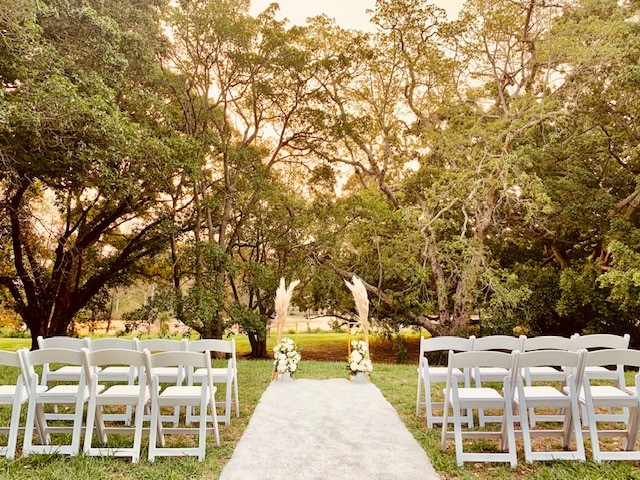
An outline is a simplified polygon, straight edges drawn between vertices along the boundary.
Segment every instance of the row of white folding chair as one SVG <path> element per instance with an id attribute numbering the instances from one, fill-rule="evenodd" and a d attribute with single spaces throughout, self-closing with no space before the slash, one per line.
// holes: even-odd
<path id="1" fill-rule="evenodd" d="M 510 351 L 521 350 L 525 336 L 513 337 L 500 335 L 477 338 L 473 336 L 466 338 L 451 336 L 433 337 L 429 338 L 421 337 L 416 408 L 416 416 L 420 413 L 422 407 L 426 408 L 427 427 L 432 428 L 433 424 L 443 422 L 443 417 L 433 415 L 433 407 L 439 407 L 443 403 L 431 401 L 431 387 L 433 383 L 445 383 L 447 367 L 431 367 L 425 354 L 429 352 L 451 350 L 460 352 L 473 351 L 506 350 Z M 463 382 L 466 388 L 470 387 L 471 378 L 473 379 L 476 387 L 481 388 L 483 382 L 500 382 L 508 372 L 504 368 L 496 367 L 484 367 L 476 366 L 468 368 L 463 371 L 455 371 L 455 377 L 458 382 Z M 480 426 L 484 426 L 487 421 L 499 421 L 502 419 L 493 417 L 487 418 L 484 414 L 484 409 L 480 408 L 479 413 Z M 471 410 L 467 410 L 466 420 L 470 427 L 473 421 Z M 423 393 L 425 397 L 424 403 L 422 399 Z"/>
<path id="2" fill-rule="evenodd" d="M 470 352 L 454 354 L 452 350 L 449 355 L 449 372 L 445 391 L 445 418 L 442 428 L 442 443 L 444 449 L 446 438 L 450 437 L 447 418 L 449 406 L 453 408 L 453 418 L 457 460 L 460 465 L 465 461 L 507 461 L 515 466 L 515 452 L 508 429 L 512 429 L 515 434 L 513 409 L 506 400 L 513 394 L 513 407 L 518 407 L 526 461 L 565 459 L 584 460 L 585 455 L 579 418 L 578 405 L 584 406 L 594 460 L 640 460 L 640 451 L 635 449 L 640 425 L 640 373 L 635 376 L 635 387 L 623 388 L 605 385 L 591 386 L 589 377 L 584 371 L 590 367 L 630 366 L 636 369 L 640 368 L 640 351 L 625 349 L 610 349 L 591 352 L 581 349 L 577 353 L 557 350 L 544 350 L 521 353 L 517 351 L 510 355 L 512 361 L 510 374 L 503 379 L 504 397 L 493 389 L 459 388 L 453 370 L 480 366 L 506 368 L 506 354 L 499 352 Z M 472 408 L 476 406 L 503 409 L 503 427 L 499 435 L 494 432 L 462 432 L 462 423 L 467 421 L 462 412 L 462 408 Z M 549 385 L 525 386 L 522 380 L 522 369 L 541 366 L 555 366 L 566 373 L 566 384 L 561 391 Z M 533 430 L 526 410 L 535 407 L 557 407 L 563 411 L 563 430 Z M 463 451 L 462 437 L 501 437 L 501 447 L 508 450 L 507 454 L 467 453 Z M 597 412 L 598 408 L 629 408 L 629 418 L 622 430 L 598 430 L 598 423 L 611 421 Z M 563 451 L 533 452 L 531 438 L 533 436 L 561 436 Z M 601 451 L 599 438 L 623 436 L 623 451 Z M 571 436 L 575 437 L 575 450 L 568 450 Z"/>
<path id="3" fill-rule="evenodd" d="M 579 420 L 576 376 L 570 373 L 567 378 L 568 391 L 564 392 L 549 386 L 524 386 L 521 369 L 542 366 L 554 366 L 569 369 L 581 369 L 583 353 L 550 350 L 530 352 L 521 354 L 517 350 L 511 354 L 502 352 L 486 351 L 465 352 L 456 354 L 449 352 L 449 370 L 456 368 L 474 368 L 478 367 L 503 369 L 508 373 L 502 378 L 503 396 L 496 389 L 486 387 L 466 388 L 459 388 L 452 374 L 448 375 L 445 391 L 445 420 L 442 427 L 442 448 L 446 448 L 446 439 L 451 437 L 448 427 L 449 406 L 453 409 L 453 420 L 457 463 L 462 466 L 465 461 L 486 462 L 509 462 L 512 467 L 516 467 L 517 459 L 515 447 L 515 407 L 519 408 L 521 429 L 524 445 L 525 457 L 528 462 L 535 460 L 572 459 L 584 460 L 584 448 Z M 477 408 L 477 407 L 503 410 L 500 432 L 463 432 L 461 408 Z M 565 413 L 563 420 L 565 427 L 561 430 L 539 430 L 531 432 L 527 411 L 528 407 L 561 407 Z M 472 453 L 464 451 L 463 442 L 464 437 L 479 438 L 486 437 L 500 439 L 500 447 L 507 453 Z M 531 439 L 532 435 L 541 436 L 562 436 L 563 451 L 533 451 Z M 576 439 L 576 450 L 568 450 L 572 433 Z"/>
<path id="4" fill-rule="evenodd" d="M 79 350 L 84 347 L 92 351 L 111 349 L 124 349 L 141 351 L 145 348 L 152 352 L 184 351 L 201 352 L 207 350 L 228 355 L 227 366 L 213 369 L 214 383 L 224 383 L 226 388 L 224 406 L 225 410 L 224 415 L 219 416 L 219 420 L 230 425 L 232 406 L 235 410 L 236 417 L 239 417 L 239 402 L 237 376 L 237 362 L 235 340 L 203 339 L 189 342 L 185 338 L 181 341 L 166 339 L 139 339 L 104 338 L 92 340 L 88 338 L 80 339 L 68 337 L 52 337 L 44 339 L 38 336 L 39 348 L 65 348 L 73 350 Z M 188 385 L 201 382 L 203 371 L 197 371 L 191 376 L 192 370 L 188 370 L 166 367 L 159 372 L 160 382 L 180 385 L 186 380 Z M 108 367 L 103 370 L 97 369 L 99 381 L 126 381 L 132 386 L 140 372 L 134 367 Z M 62 381 L 77 380 L 80 372 L 79 368 L 68 366 L 52 371 L 48 365 L 44 365 L 41 385 L 46 385 L 54 381 Z M 109 419 L 125 419 L 128 425 L 131 420 L 132 406 L 127 406 L 125 414 Z M 197 421 L 197 417 L 191 414 L 191 408 L 187 407 L 187 422 Z M 48 415 L 48 419 L 70 419 L 65 415 Z M 174 426 L 177 426 L 178 410 L 176 409 L 173 416 Z"/>
<path id="5" fill-rule="evenodd" d="M 17 357 L 22 371 L 13 390 L 23 394 L 15 395 L 6 456 L 12 458 L 15 453 L 20 406 L 28 398 L 29 403 L 23 449 L 24 457 L 34 453 L 55 453 L 77 455 L 79 451 L 83 420 L 84 405 L 88 403 L 87 422 L 83 452 L 87 455 L 97 455 L 130 456 L 135 463 L 139 460 L 144 410 L 151 406 L 152 432 L 150 442 L 149 457 L 151 461 L 158 455 L 196 455 L 201 461 L 204 457 L 206 434 L 208 430 L 215 434 L 216 444 L 220 445 L 215 408 L 215 388 L 211 371 L 210 352 L 170 352 L 151 355 L 148 350 L 141 352 L 129 350 L 99 350 L 93 353 L 84 347 L 80 352 L 62 349 L 47 349 L 30 352 L 24 348 L 16 354 L 11 352 L 1 352 L 0 361 L 15 367 Z M 198 433 L 198 448 L 164 448 L 164 431 L 159 408 L 165 405 L 178 406 L 182 405 L 200 407 Z M 66 366 L 81 367 L 81 373 L 76 382 L 50 388 L 38 384 L 38 376 L 34 367 L 47 363 L 60 363 Z M 161 392 L 159 378 L 154 369 L 158 369 L 159 375 L 166 367 L 185 368 L 202 368 L 205 372 L 200 387 L 170 386 Z M 139 382 L 133 385 L 119 384 L 111 386 L 105 390 L 96 372 L 99 367 L 132 366 L 147 372 L 139 377 Z M 101 409 L 107 405 L 136 406 L 134 427 L 106 427 L 104 422 L 106 418 Z M 50 427 L 44 414 L 45 404 L 74 404 L 73 427 Z M 134 433 L 133 446 L 125 448 L 108 448 L 108 433 L 130 433 Z M 51 433 L 72 431 L 71 444 L 52 444 Z M 192 428 L 170 428 L 169 433 L 194 433 Z M 92 448 L 94 425 L 101 446 Z M 41 445 L 33 445 L 33 433 L 36 428 Z M 26 388 L 22 386 L 22 377 L 29 378 Z M 0 399 L 3 392 L 10 393 L 8 387 L 0 389 Z M 207 421 L 213 422 L 213 427 L 207 428 Z M 155 444 L 159 438 L 160 448 Z"/>
<path id="6" fill-rule="evenodd" d="M 420 413 L 421 407 L 426 407 L 426 418 L 429 429 L 435 423 L 441 423 L 442 417 L 434 416 L 432 410 L 427 405 L 436 406 L 440 405 L 431 401 L 431 383 L 445 382 L 445 367 L 429 367 L 424 353 L 441 350 L 468 351 L 488 350 L 529 351 L 544 349 L 575 351 L 579 349 L 604 348 L 629 348 L 629 334 L 622 336 L 606 334 L 597 334 L 582 336 L 575 334 L 571 337 L 550 336 L 530 337 L 523 336 L 513 337 L 500 335 L 476 338 L 472 336 L 467 339 L 456 337 L 443 337 L 421 338 L 420 359 L 418 370 L 418 387 L 416 405 L 416 416 Z M 549 366 L 524 369 L 522 373 L 530 387 L 532 381 L 563 381 L 565 376 L 564 372 Z M 499 368 L 473 368 L 470 375 L 477 387 L 481 387 L 483 382 L 500 381 L 505 375 L 504 370 Z M 586 373 L 591 379 L 613 379 L 619 387 L 624 387 L 624 373 L 619 365 L 615 370 L 597 367 L 587 368 Z M 626 419 L 627 414 L 626 410 L 621 414 L 602 414 L 604 419 L 615 421 Z M 488 418 L 481 409 L 479 413 L 480 426 L 484 426 L 487 421 L 501 421 L 498 417 Z M 465 386 L 470 386 L 469 373 L 465 370 L 464 375 Z M 423 382 L 424 387 L 425 403 L 421 399 Z M 532 423 L 535 427 L 537 416 L 532 414 Z M 561 420 L 562 416 L 554 416 L 555 420 Z"/>

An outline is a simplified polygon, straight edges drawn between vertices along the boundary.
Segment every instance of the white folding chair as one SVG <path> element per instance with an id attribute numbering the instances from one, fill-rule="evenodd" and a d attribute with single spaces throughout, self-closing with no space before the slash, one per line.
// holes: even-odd
<path id="1" fill-rule="evenodd" d="M 443 451 L 446 447 L 446 440 L 452 436 L 448 430 L 449 418 L 449 409 L 452 409 L 453 415 L 451 419 L 454 426 L 453 436 L 455 440 L 456 458 L 458 466 L 463 466 L 465 461 L 476 462 L 509 462 L 513 469 L 517 463 L 512 405 L 511 380 L 516 356 L 508 353 L 488 351 L 478 351 L 455 353 L 450 350 L 449 355 L 447 384 L 444 390 L 445 399 L 441 441 Z M 504 396 L 494 389 L 485 387 L 466 388 L 459 388 L 453 373 L 454 369 L 476 368 L 474 367 L 500 368 L 507 373 L 502 380 Z M 493 432 L 467 431 L 462 430 L 463 417 L 462 410 L 471 408 L 498 409 L 503 411 L 501 431 Z M 463 438 L 500 438 L 500 447 L 507 453 L 487 453 L 465 452 L 463 446 Z"/>
<path id="2" fill-rule="evenodd" d="M 99 375 L 94 372 L 95 367 L 104 367 L 103 372 L 113 366 L 129 366 L 137 370 L 145 366 L 145 354 L 139 351 L 119 349 L 91 351 L 83 349 L 85 367 L 91 374 L 89 385 L 90 389 L 90 396 L 88 404 L 86 433 L 83 451 L 85 455 L 98 456 L 124 456 L 131 457 L 133 463 L 139 462 L 142 434 L 144 410 L 150 403 L 149 378 L 148 369 L 145 375 L 138 375 L 138 382 L 133 384 L 116 384 L 102 391 L 99 383 Z M 102 413 L 105 406 L 135 406 L 134 427 L 107 427 L 104 422 L 108 417 Z M 132 447 L 108 447 L 108 433 L 122 433 L 134 435 Z M 98 440 L 102 447 L 92 447 L 92 442 L 94 427 L 98 434 Z M 118 417 L 109 417 L 113 419 Z"/>
<path id="3" fill-rule="evenodd" d="M 528 463 L 536 460 L 585 460 L 585 454 L 578 408 L 578 386 L 575 378 L 581 378 L 583 371 L 583 360 L 585 351 L 575 352 L 556 350 L 537 350 L 517 355 L 517 368 L 514 381 L 517 381 L 517 387 L 514 391 L 514 403 L 519 409 L 524 447 L 525 458 Z M 563 369 L 564 380 L 565 386 L 562 391 L 550 385 L 523 385 L 522 370 L 538 368 L 539 367 L 557 367 Z M 530 430 L 533 426 L 529 420 L 535 416 L 531 414 L 527 415 L 527 408 L 531 412 L 537 407 L 551 407 L 559 409 L 564 412 L 561 419 L 563 423 L 563 430 L 542 429 L 538 430 Z M 531 440 L 534 437 L 549 437 L 560 436 L 562 440 L 562 451 L 548 449 L 544 451 L 534 451 Z M 575 437 L 576 446 L 575 450 L 569 450 L 572 433 Z M 544 417 L 540 417 L 540 421 L 550 420 Z"/>
<path id="4" fill-rule="evenodd" d="M 203 339 L 187 342 L 188 351 L 195 352 L 200 352 L 209 351 L 213 354 L 214 352 L 226 354 L 229 358 L 225 367 L 212 368 L 213 382 L 226 384 L 224 403 L 218 401 L 218 405 L 224 404 L 225 408 L 224 416 L 218 414 L 218 420 L 227 424 L 231 424 L 231 408 L 234 407 L 236 413 L 236 417 L 239 417 L 239 402 L 237 378 L 237 368 L 235 339 L 228 341 L 217 339 Z M 187 384 L 191 386 L 202 382 L 206 374 L 206 369 L 201 368 L 194 371 L 188 368 Z M 191 407 L 187 407 L 187 413 L 186 422 L 190 423 L 199 419 L 191 413 Z"/>
<path id="5" fill-rule="evenodd" d="M 575 349 L 585 349 L 589 351 L 596 349 L 628 349 L 630 338 L 629 333 L 623 336 L 611 334 L 597 334 L 581 335 L 576 333 L 573 337 Z M 593 365 L 585 368 L 584 374 L 591 380 L 607 380 L 613 382 L 614 386 L 624 391 L 625 385 L 624 369 L 622 365 L 614 365 L 608 367 Z M 617 414 L 611 411 L 607 414 L 599 413 L 598 418 L 603 421 L 622 422 L 627 422 L 629 413 L 627 408 L 623 408 L 621 412 Z"/>
<path id="6" fill-rule="evenodd" d="M 84 413 L 84 404 L 89 400 L 89 391 L 86 385 L 86 377 L 83 370 L 75 380 L 65 384 L 57 384 L 49 389 L 46 385 L 39 385 L 35 367 L 50 363 L 63 364 L 67 366 L 83 366 L 83 356 L 81 351 L 48 348 L 43 350 L 29 351 L 23 348 L 19 352 L 23 377 L 27 379 L 27 389 L 29 400 L 22 456 L 27 456 L 33 453 L 44 454 L 58 454 L 77 455 L 79 452 Z M 52 427 L 48 425 L 44 413 L 45 404 L 54 405 L 74 405 L 74 412 L 71 417 L 73 423 L 72 427 Z M 72 435 L 71 444 L 51 444 L 51 433 L 65 433 L 71 431 Z M 33 445 L 33 434 L 37 426 L 40 445 Z"/>
<path id="7" fill-rule="evenodd" d="M 420 346 L 420 353 L 418 371 L 418 383 L 416 405 L 416 415 L 420 414 L 421 409 L 425 407 L 427 427 L 432 428 L 434 423 L 442 423 L 444 417 L 434 415 L 433 408 L 442 408 L 444 402 L 433 402 L 432 397 L 432 385 L 438 383 L 445 383 L 447 379 L 448 367 L 430 366 L 428 359 L 425 354 L 436 351 L 447 351 L 452 350 L 456 352 L 468 351 L 472 350 L 472 339 L 452 336 L 442 336 L 429 338 L 421 337 Z M 456 368 L 452 373 L 454 378 L 458 383 L 463 382 L 465 387 L 470 387 L 470 377 L 469 370 L 462 371 Z M 466 421 L 470 429 L 473 425 L 472 410 L 466 412 Z M 424 394 L 425 401 L 421 401 Z"/>
<path id="8" fill-rule="evenodd" d="M 187 339 L 181 341 L 168 339 L 144 339 L 138 341 L 138 349 L 143 352 L 146 348 L 150 353 L 169 352 L 180 352 L 187 351 Z M 159 367 L 155 368 L 154 373 L 158 378 L 160 384 L 182 385 L 186 377 L 186 372 L 184 366 L 168 366 L 164 367 Z M 179 407 L 175 407 L 173 416 L 163 415 L 162 419 L 165 421 L 172 421 L 174 427 L 178 427 L 179 417 Z"/>
<path id="9" fill-rule="evenodd" d="M 10 424 L 8 428 L 4 427 L 0 429 L 0 431 L 8 433 L 7 442 L 6 446 L 0 447 L 0 455 L 4 455 L 8 459 L 13 459 L 15 455 L 19 430 L 19 422 L 21 410 L 21 406 L 28 400 L 27 390 L 23 382 L 23 375 L 19 373 L 16 380 L 15 384 L 6 384 L 0 385 L 0 405 L 6 405 L 11 406 L 11 411 Z M 21 364 L 19 356 L 16 352 L 4 351 L 0 351 L 0 365 L 6 367 L 11 367 L 20 370 Z"/>
<path id="10" fill-rule="evenodd" d="M 498 351 L 511 352 L 516 350 L 522 351 L 524 341 L 526 337 L 523 335 L 518 337 L 503 335 L 494 335 L 492 336 L 482 337 L 476 338 L 471 336 L 473 351 Z M 477 366 L 471 370 L 471 376 L 477 388 L 481 388 L 484 382 L 502 382 L 502 379 L 509 373 L 506 369 L 498 367 L 483 367 Z M 484 415 L 484 409 L 478 408 L 479 425 L 483 427 L 488 422 L 502 422 L 502 417 L 490 416 Z"/>
<path id="11" fill-rule="evenodd" d="M 575 343 L 573 337 L 550 336 L 538 336 L 524 339 L 523 348 L 523 352 L 542 350 L 575 351 Z M 534 383 L 541 382 L 560 382 L 565 383 L 568 375 L 564 370 L 556 368 L 550 364 L 523 368 L 520 372 L 525 377 L 526 386 L 531 387 Z M 529 408 L 529 421 L 531 427 L 535 427 L 538 420 L 555 421 L 564 421 L 564 415 L 536 414 L 533 408 Z"/>
<path id="12" fill-rule="evenodd" d="M 580 396 L 580 401 L 586 408 L 593 459 L 598 463 L 604 460 L 640 460 L 640 452 L 636 448 L 638 433 L 640 426 L 640 399 L 638 395 L 640 384 L 640 374 L 635 375 L 635 389 L 608 385 L 602 385 L 592 386 L 589 375 L 584 374 L 583 386 Z M 585 353 L 585 369 L 596 366 L 630 366 L 636 369 L 640 368 L 640 351 L 627 349 L 608 349 Z M 625 430 L 598 430 L 597 426 L 598 422 L 613 422 L 595 411 L 600 408 L 628 408 L 628 417 Z M 602 451 L 599 439 L 609 437 L 623 437 L 622 451 Z"/>
<path id="13" fill-rule="evenodd" d="M 153 462 L 156 456 L 196 456 L 201 462 L 205 457 L 207 431 L 214 431 L 216 446 L 220 444 L 215 402 L 215 396 L 216 388 L 213 384 L 213 377 L 210 358 L 210 352 L 206 351 L 202 353 L 192 352 L 162 352 L 151 355 L 148 350 L 145 351 L 147 368 L 150 372 L 152 381 L 151 396 L 151 420 L 148 459 Z M 188 368 L 202 368 L 206 371 L 200 386 L 185 386 L 179 385 L 167 386 L 160 392 L 160 378 L 156 372 L 162 372 L 166 367 Z M 199 407 L 198 428 L 165 428 L 162 424 L 162 417 L 160 409 L 167 405 L 179 410 L 181 406 Z M 165 447 L 165 433 L 187 435 L 198 435 L 198 447 Z M 207 408 L 209 408 L 212 426 L 207 430 Z"/>
<path id="14" fill-rule="evenodd" d="M 139 374 L 139 369 L 133 366 L 119 365 L 112 365 L 103 369 L 97 368 L 98 382 L 126 382 L 130 385 L 134 385 Z M 113 338 L 98 338 L 100 339 L 91 340 L 89 350 L 91 351 L 114 350 L 114 349 L 140 351 L 138 344 L 139 340 L 136 338 L 131 339 Z M 127 426 L 130 425 L 132 416 L 132 405 L 127 405 L 124 414 L 109 414 L 105 420 L 124 421 Z"/>

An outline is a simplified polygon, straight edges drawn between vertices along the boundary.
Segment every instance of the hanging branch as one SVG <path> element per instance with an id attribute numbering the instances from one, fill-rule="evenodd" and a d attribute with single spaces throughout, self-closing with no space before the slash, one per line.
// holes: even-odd
<path id="1" fill-rule="evenodd" d="M 299 280 L 292 281 L 287 289 L 284 278 L 280 278 L 280 284 L 276 291 L 275 300 L 276 321 L 277 333 L 277 343 L 281 343 L 282 332 L 286 318 L 288 308 L 292 297 L 292 293 L 295 287 L 300 283 Z"/>
<path id="2" fill-rule="evenodd" d="M 353 295 L 360 325 L 362 326 L 364 334 L 364 339 L 367 345 L 367 350 L 369 347 L 369 341 L 368 337 L 369 333 L 369 301 L 366 288 L 362 280 L 355 275 L 352 278 L 352 284 L 345 279 L 345 283 Z"/>

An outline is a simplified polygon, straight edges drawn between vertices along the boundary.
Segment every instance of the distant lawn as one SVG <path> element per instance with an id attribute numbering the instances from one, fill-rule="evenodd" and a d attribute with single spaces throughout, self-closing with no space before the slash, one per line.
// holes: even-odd
<path id="1" fill-rule="evenodd" d="M 217 479 L 222 469 L 231 456 L 264 390 L 271 379 L 272 365 L 270 360 L 239 360 L 239 375 L 241 418 L 234 418 L 231 426 L 220 425 L 222 447 L 216 447 L 210 440 L 205 461 L 200 463 L 192 459 L 160 458 L 152 465 L 146 459 L 147 438 L 143 439 L 143 450 L 141 463 L 135 466 L 125 459 L 111 458 L 48 456 L 39 455 L 10 462 L 0 459 L 0 478 L 15 479 L 80 479 L 93 480 L 97 478 L 126 479 L 159 479 L 200 478 Z M 394 407 L 406 425 L 428 454 L 435 467 L 444 479 L 474 479 L 495 480 L 540 478 L 545 479 L 640 479 L 640 462 L 604 462 L 601 466 L 591 462 L 537 462 L 532 465 L 524 463 L 521 440 L 517 441 L 519 451 L 518 466 L 514 471 L 505 465 L 469 463 L 463 468 L 458 468 L 455 461 L 455 448 L 451 440 L 445 453 L 440 450 L 440 429 L 426 430 L 424 415 L 415 418 L 416 365 L 394 365 L 377 363 L 371 379 Z M 327 349 L 346 350 L 346 334 L 322 333 L 318 334 L 298 334 L 297 341 L 303 348 L 303 360 L 296 378 L 346 378 L 347 373 L 344 360 L 325 362 L 304 360 L 305 352 Z M 1 348 L 14 350 L 31 344 L 29 339 L 0 339 Z M 0 380 L 13 380 L 15 374 L 6 369 L 0 369 Z M 0 418 L 4 425 L 8 424 L 7 411 L 3 408 Z M 632 384 L 634 372 L 627 372 L 627 381 Z M 589 456 L 590 450 L 589 439 L 584 439 Z M 239 350 L 243 344 L 243 337 L 238 337 Z M 23 407 L 23 418 L 26 412 Z"/>

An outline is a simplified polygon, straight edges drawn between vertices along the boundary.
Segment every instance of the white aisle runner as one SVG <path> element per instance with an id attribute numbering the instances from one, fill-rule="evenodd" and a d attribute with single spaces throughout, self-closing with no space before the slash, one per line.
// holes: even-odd
<path id="1" fill-rule="evenodd" d="M 405 426 L 394 409 L 373 384 L 357 385 L 343 379 L 317 380 L 300 379 L 290 383 L 273 382 L 264 393 L 231 459 L 222 472 L 220 480 L 294 480 L 301 479 L 334 480 L 439 479 L 424 451 Z"/>

